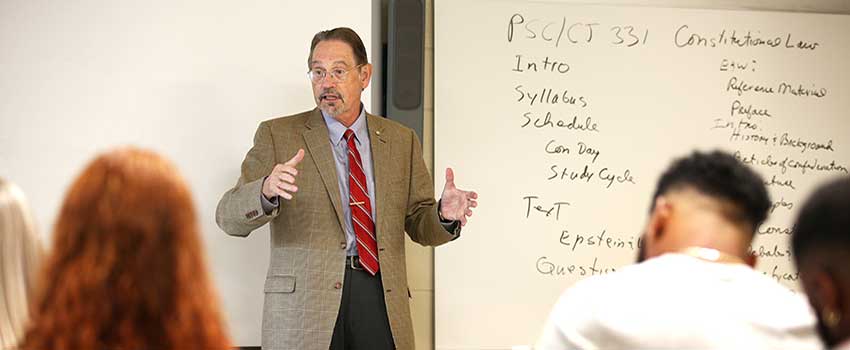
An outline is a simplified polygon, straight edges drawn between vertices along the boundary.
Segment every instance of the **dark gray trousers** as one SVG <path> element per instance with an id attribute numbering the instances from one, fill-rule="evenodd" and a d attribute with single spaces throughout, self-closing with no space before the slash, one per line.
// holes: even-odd
<path id="1" fill-rule="evenodd" d="M 391 350 L 395 348 L 389 324 L 380 273 L 374 276 L 363 270 L 356 270 L 346 266 L 341 303 L 329 350 Z"/>

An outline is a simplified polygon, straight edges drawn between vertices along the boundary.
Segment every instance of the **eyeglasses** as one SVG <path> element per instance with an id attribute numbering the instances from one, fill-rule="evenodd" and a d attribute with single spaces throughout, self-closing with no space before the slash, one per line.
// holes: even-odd
<path id="1" fill-rule="evenodd" d="M 307 72 L 307 77 L 314 83 L 319 83 L 325 80 L 329 76 L 334 81 L 338 82 L 344 80 L 348 73 L 353 70 L 357 69 L 365 64 L 359 64 L 354 67 L 349 69 L 339 68 L 334 68 L 329 71 L 319 68 L 314 68 Z"/>

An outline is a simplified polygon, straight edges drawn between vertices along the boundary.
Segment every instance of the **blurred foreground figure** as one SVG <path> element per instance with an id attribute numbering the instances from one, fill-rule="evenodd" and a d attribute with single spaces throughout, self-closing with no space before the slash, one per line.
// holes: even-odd
<path id="1" fill-rule="evenodd" d="M 26 324 L 30 317 L 29 305 L 34 291 L 36 276 L 44 253 L 39 236 L 30 213 L 24 194 L 17 186 L 5 180 L 0 177 L 0 349 L 12 349 L 16 348 L 24 333 Z"/>
<path id="2" fill-rule="evenodd" d="M 91 162 L 73 183 L 66 196 L 55 226 L 53 250 L 47 261 L 35 307 L 35 316 L 22 348 L 32 350 L 56 349 L 187 350 L 216 350 L 229 348 L 229 340 L 218 310 L 216 295 L 208 279 L 195 211 L 190 192 L 174 166 L 153 152 L 131 148 L 126 148 L 104 153 Z"/>
<path id="3" fill-rule="evenodd" d="M 803 285 L 818 319 L 818 331 L 823 341 L 828 347 L 838 349 L 850 349 L 850 177 L 845 177 L 820 187 L 806 202 L 799 213 L 792 236 L 793 253 Z"/>
<path id="4" fill-rule="evenodd" d="M 820 345 L 814 331 L 815 320 L 805 300 L 762 273 L 751 268 L 756 263 L 749 251 L 756 229 L 767 217 L 770 201 L 762 179 L 750 169 L 728 154 L 716 151 L 711 153 L 695 153 L 675 161 L 661 176 L 650 206 L 650 216 L 644 232 L 645 245 L 643 261 L 610 274 L 588 278 L 566 290 L 552 312 L 536 349 L 817 349 Z"/>

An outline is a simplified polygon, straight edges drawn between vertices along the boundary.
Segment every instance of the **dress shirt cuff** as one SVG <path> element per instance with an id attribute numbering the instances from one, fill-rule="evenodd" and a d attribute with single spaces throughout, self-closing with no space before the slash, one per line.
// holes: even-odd
<path id="1" fill-rule="evenodd" d="M 279 208 L 279 198 L 277 195 L 270 200 L 265 197 L 261 190 L 260 196 L 261 204 L 263 210 L 266 215 L 271 215 L 275 209 Z M 267 176 L 263 181 L 263 184 L 266 180 Z"/>
<path id="2" fill-rule="evenodd" d="M 453 236 L 452 241 L 460 237 L 461 228 L 461 224 L 459 220 L 448 220 L 442 217 L 441 212 L 441 200 L 438 201 L 437 212 L 438 216 L 441 225 L 447 232 Z"/>

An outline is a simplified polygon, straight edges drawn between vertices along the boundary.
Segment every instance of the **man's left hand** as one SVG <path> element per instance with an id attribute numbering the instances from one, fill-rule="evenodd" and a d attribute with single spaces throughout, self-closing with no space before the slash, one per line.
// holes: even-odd
<path id="1" fill-rule="evenodd" d="M 445 173 L 446 181 L 442 194 L 441 199 L 440 215 L 445 219 L 454 221 L 459 220 L 462 226 L 466 224 L 468 217 L 472 215 L 472 208 L 477 207 L 477 201 L 478 195 L 473 191 L 466 191 L 458 189 L 454 183 L 454 176 L 452 168 L 447 168 Z"/>

